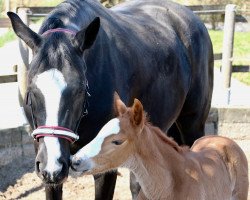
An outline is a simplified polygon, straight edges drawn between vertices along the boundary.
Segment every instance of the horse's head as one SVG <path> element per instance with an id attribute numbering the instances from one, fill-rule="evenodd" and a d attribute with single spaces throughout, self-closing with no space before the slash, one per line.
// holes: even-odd
<path id="1" fill-rule="evenodd" d="M 117 168 L 120 166 L 126 166 L 126 161 L 128 161 L 130 156 L 136 152 L 137 143 L 140 142 L 140 136 L 144 127 L 145 123 L 145 114 L 143 110 L 143 107 L 139 100 L 135 99 L 132 107 L 126 107 L 124 103 L 120 99 L 118 95 L 115 95 L 115 109 L 118 113 L 118 117 L 111 120 L 101 129 L 96 138 L 95 138 L 87 145 L 78 151 L 72 158 L 72 166 L 71 166 L 74 171 L 80 172 L 86 174 L 95 174 L 100 173 Z"/>
<path id="2" fill-rule="evenodd" d="M 28 70 L 27 85 L 27 91 L 23 106 L 28 120 L 34 131 L 32 134 L 36 141 L 37 154 L 36 159 L 36 171 L 39 177 L 47 184 L 60 184 L 67 178 L 70 161 L 70 143 L 78 138 L 76 132 L 85 108 L 87 93 L 87 81 L 85 72 L 86 68 L 83 54 L 86 49 L 90 48 L 96 38 L 100 24 L 99 18 L 94 19 L 86 28 L 77 32 L 65 29 L 56 29 L 48 30 L 41 35 L 34 32 L 22 22 L 20 18 L 14 13 L 9 12 L 8 14 L 15 32 L 33 51 L 33 57 Z"/>

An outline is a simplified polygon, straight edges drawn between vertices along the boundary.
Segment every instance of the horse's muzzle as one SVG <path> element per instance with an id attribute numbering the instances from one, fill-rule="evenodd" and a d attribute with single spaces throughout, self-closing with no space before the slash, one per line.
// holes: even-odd
<path id="1" fill-rule="evenodd" d="M 61 168 L 56 169 L 58 170 L 54 170 L 52 171 L 47 169 L 43 167 L 43 165 L 40 161 L 36 159 L 36 165 L 35 169 L 37 174 L 42 180 L 45 184 L 60 184 L 64 182 L 67 178 L 68 177 L 69 165 L 68 163 L 59 163 L 61 164 Z"/>

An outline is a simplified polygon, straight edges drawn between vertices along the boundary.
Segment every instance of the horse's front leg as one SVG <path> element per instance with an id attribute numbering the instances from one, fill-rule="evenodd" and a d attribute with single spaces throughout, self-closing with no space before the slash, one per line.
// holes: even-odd
<path id="1" fill-rule="evenodd" d="M 107 172 L 103 174 L 94 175 L 95 185 L 95 200 L 112 200 L 113 198 L 114 191 L 117 177 L 117 170 L 111 172 Z"/>
<path id="2" fill-rule="evenodd" d="M 46 198 L 46 200 L 62 200 L 62 192 L 63 184 L 59 184 L 61 185 L 51 186 L 45 186 Z"/>

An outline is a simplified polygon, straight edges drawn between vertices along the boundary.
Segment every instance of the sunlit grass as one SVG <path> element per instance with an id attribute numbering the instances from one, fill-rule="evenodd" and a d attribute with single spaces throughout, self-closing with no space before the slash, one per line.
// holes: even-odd
<path id="1" fill-rule="evenodd" d="M 233 65 L 250 65 L 250 32 L 235 32 L 234 40 L 234 44 L 233 59 L 234 57 Z M 223 37 L 223 31 L 214 31 L 210 30 L 209 32 L 213 45 L 214 53 L 221 53 L 222 51 Z M 233 73 L 233 77 L 237 78 L 239 80 L 249 85 L 250 85 L 250 75 L 249 71 L 244 73 Z M 216 61 L 215 66 L 217 67 L 221 65 L 221 61 Z"/>
<path id="2" fill-rule="evenodd" d="M 5 44 L 16 39 L 17 38 L 13 31 L 11 30 L 10 30 L 1 36 L 0 37 L 0 47 L 4 46 Z"/>

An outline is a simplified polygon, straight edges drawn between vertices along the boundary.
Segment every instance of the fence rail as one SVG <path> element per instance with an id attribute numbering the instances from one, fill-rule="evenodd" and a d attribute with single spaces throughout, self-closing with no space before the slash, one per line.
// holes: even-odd
<path id="1" fill-rule="evenodd" d="M 0 77 L 0 83 L 4 83 L 15 82 L 19 81 L 17 79 L 17 73 L 15 72 L 8 74 L 1 74 Z"/>
<path id="2" fill-rule="evenodd" d="M 7 18 L 0 18 L 0 28 L 10 28 L 11 27 L 11 23 L 9 19 Z"/>

